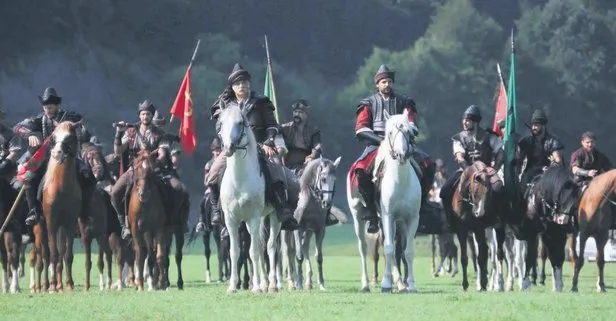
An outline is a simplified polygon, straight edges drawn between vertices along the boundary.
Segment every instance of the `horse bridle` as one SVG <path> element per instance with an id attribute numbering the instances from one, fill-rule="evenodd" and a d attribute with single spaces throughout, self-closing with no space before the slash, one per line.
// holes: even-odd
<path id="1" fill-rule="evenodd" d="M 410 131 L 406 131 L 405 132 L 403 124 L 399 124 L 396 128 L 397 132 L 395 134 L 393 138 L 397 138 L 395 137 L 399 134 L 402 134 L 405 141 L 410 148 L 415 149 L 414 145 L 415 143 L 413 137 L 411 137 Z M 388 137 L 388 141 L 390 152 L 392 159 L 397 160 L 399 156 L 406 157 L 406 155 L 397 155 L 393 150 L 393 146 L 392 137 Z M 412 154 L 412 152 L 408 154 Z"/>
<path id="2" fill-rule="evenodd" d="M 471 180 L 469 184 L 469 198 L 465 198 L 463 195 L 462 190 L 462 182 L 460 182 L 460 190 L 461 200 L 470 205 L 474 207 L 476 206 L 475 193 L 472 193 L 474 185 L 478 183 L 483 184 L 479 182 L 476 182 L 476 178 L 481 175 L 480 171 L 476 171 L 472 176 Z M 490 189 L 488 189 L 489 193 Z"/>
<path id="3" fill-rule="evenodd" d="M 322 189 L 321 184 L 321 177 L 322 167 L 323 166 L 319 165 L 319 174 L 315 176 L 315 180 L 311 186 L 310 185 L 310 190 L 313 195 L 317 200 L 322 201 L 323 201 L 323 196 L 327 194 L 331 194 L 332 199 L 333 199 L 335 192 L 335 182 L 333 185 L 331 190 L 326 190 Z"/>

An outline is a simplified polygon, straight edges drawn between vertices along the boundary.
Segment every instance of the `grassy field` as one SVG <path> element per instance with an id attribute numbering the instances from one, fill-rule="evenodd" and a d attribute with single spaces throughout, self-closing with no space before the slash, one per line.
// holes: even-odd
<path id="1" fill-rule="evenodd" d="M 137 293 L 133 290 L 99 292 L 97 288 L 89 293 L 83 293 L 83 255 L 77 255 L 75 262 L 77 289 L 74 293 L 30 295 L 27 278 L 21 279 L 22 295 L 3 295 L 0 301 L 0 319 L 5 320 L 263 320 L 381 320 L 392 319 L 433 320 L 614 320 L 616 292 L 613 287 L 616 282 L 616 267 L 610 263 L 606 265 L 607 294 L 595 294 L 596 266 L 593 261 L 585 265 L 580 281 L 580 294 L 565 293 L 556 294 L 551 292 L 551 272 L 546 286 L 533 287 L 529 293 L 476 293 L 473 281 L 468 293 L 461 292 L 461 276 L 435 278 L 431 276 L 428 239 L 422 236 L 416 240 L 419 249 L 415 265 L 418 294 L 381 294 L 375 286 L 372 293 L 359 293 L 360 267 L 354 235 L 350 225 L 328 229 L 324 262 L 327 291 L 284 291 L 274 294 L 254 295 L 246 291 L 228 296 L 225 284 L 204 284 L 204 262 L 201 243 L 187 247 L 184 261 L 185 291 L 178 291 L 174 286 L 170 291 Z M 571 282 L 571 267 L 567 264 L 564 275 L 565 289 L 569 290 Z M 171 277 L 173 284 L 176 274 L 172 258 Z M 97 286 L 97 276 L 93 280 Z"/>

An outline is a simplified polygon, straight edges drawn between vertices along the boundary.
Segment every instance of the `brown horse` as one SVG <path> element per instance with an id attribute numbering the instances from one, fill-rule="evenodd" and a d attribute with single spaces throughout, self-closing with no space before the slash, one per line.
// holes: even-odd
<path id="1" fill-rule="evenodd" d="M 136 276 L 137 290 L 143 290 L 143 268 L 146 256 L 148 257 L 148 275 L 153 276 L 154 258 L 158 266 L 158 284 L 161 289 L 166 289 L 169 285 L 167 281 L 167 270 L 169 263 L 168 255 L 169 231 L 167 224 L 167 217 L 162 199 L 159 180 L 155 172 L 153 155 L 148 150 L 141 150 L 133 162 L 132 171 L 133 185 L 128 195 L 128 218 L 132 236 L 132 241 L 135 253 Z M 148 281 L 149 290 L 153 289 L 154 283 L 151 276 Z"/>
<path id="2" fill-rule="evenodd" d="M 491 182 L 497 175 L 490 175 L 484 170 L 488 167 L 481 161 L 476 161 L 473 165 L 466 168 L 461 174 L 459 183 L 456 187 L 451 202 L 451 212 L 447 214 L 452 229 L 457 235 L 460 246 L 460 259 L 462 268 L 463 282 L 462 281 L 463 290 L 466 291 L 469 285 L 467 271 L 468 261 L 467 246 L 461 246 L 467 244 L 467 239 L 470 233 L 474 233 L 475 241 L 478 247 L 477 259 L 477 263 L 479 270 L 479 279 L 478 290 L 482 291 L 486 291 L 487 285 L 487 270 L 488 248 L 486 238 L 485 228 L 493 225 L 499 214 L 499 208 L 494 196 Z"/>
<path id="3" fill-rule="evenodd" d="M 91 198 L 89 203 L 88 214 L 93 224 L 86 225 L 80 220 L 78 220 L 82 243 L 85 249 L 86 258 L 85 262 L 86 270 L 86 281 L 84 287 L 86 291 L 90 289 L 90 273 L 92 265 L 91 258 L 91 248 L 92 242 L 95 238 L 99 246 L 99 252 L 97 265 L 99 272 L 99 284 L 100 290 L 112 288 L 112 255 L 115 254 L 118 267 L 118 289 L 122 289 L 122 273 L 123 263 L 122 248 L 119 224 L 113 224 L 117 220 L 114 214 L 115 212 L 111 207 L 109 195 L 95 185 L 87 187 L 92 189 Z M 97 148 L 93 146 L 89 146 L 83 152 L 84 158 L 88 163 L 94 177 L 98 182 L 111 180 L 111 176 L 106 169 L 106 163 L 101 151 Z M 105 283 L 103 278 L 104 268 L 104 259 L 106 259 L 107 267 L 107 278 Z"/>
<path id="4" fill-rule="evenodd" d="M 50 263 L 55 269 L 52 279 L 51 292 L 55 291 L 62 292 L 63 288 L 62 276 L 64 266 L 63 258 L 66 262 L 66 285 L 69 290 L 74 290 L 74 282 L 72 276 L 73 246 L 74 236 L 77 229 L 77 219 L 81 209 L 82 192 L 78 180 L 76 168 L 77 164 L 78 140 L 76 133 L 76 123 L 66 121 L 58 124 L 51 137 L 51 144 L 50 157 L 43 181 L 42 204 L 43 212 L 48 230 L 47 234 L 50 252 Z"/>
<path id="5" fill-rule="evenodd" d="M 18 221 L 17 217 L 22 217 L 27 209 L 22 197 L 22 201 L 17 206 L 10 221 L 7 223 L 7 227 L 3 233 L 2 237 L 3 241 L 0 245 L 0 259 L 4 273 L 3 275 L 2 290 L 5 293 L 9 291 L 9 278 L 10 280 L 10 292 L 15 293 L 20 292 L 19 283 L 20 260 L 22 239 L 21 234 L 21 226 Z M 6 179 L 0 177 L 0 218 L 1 222 L 5 222 L 13 204 L 16 200 L 17 196 L 17 192 Z"/>
<path id="6" fill-rule="evenodd" d="M 575 250 L 574 242 L 571 247 L 572 257 L 575 260 L 574 273 L 572 281 L 572 292 L 578 292 L 578 281 L 579 273 L 584 263 L 584 253 L 586 241 L 589 237 L 594 237 L 597 251 L 596 260 L 598 269 L 597 292 L 605 292 L 604 273 L 604 249 L 609 237 L 609 231 L 614 224 L 616 217 L 616 168 L 597 176 L 591 181 L 582 196 L 579 205 L 577 219 L 578 219 L 579 239 L 579 257 Z"/>

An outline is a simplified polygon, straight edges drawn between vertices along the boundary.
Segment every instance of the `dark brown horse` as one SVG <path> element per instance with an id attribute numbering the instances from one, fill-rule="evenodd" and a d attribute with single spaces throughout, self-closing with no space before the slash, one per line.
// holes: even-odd
<path id="1" fill-rule="evenodd" d="M 63 288 L 62 276 L 65 260 L 66 262 L 66 285 L 69 290 L 74 290 L 74 282 L 72 277 L 73 247 L 74 236 L 77 229 L 77 219 L 81 209 L 82 192 L 78 180 L 76 167 L 78 148 L 78 138 L 76 134 L 76 123 L 68 122 L 61 122 L 51 135 L 51 144 L 50 157 L 43 182 L 42 203 L 43 212 L 48 230 L 47 234 L 50 253 L 50 263 L 55 269 L 52 279 L 51 292 L 55 291 L 62 292 Z"/>
<path id="2" fill-rule="evenodd" d="M 574 182 L 566 169 L 559 166 L 552 166 L 546 170 L 528 192 L 526 203 L 526 213 L 521 226 L 522 238 L 527 241 L 528 248 L 526 258 L 526 269 L 524 279 L 522 283 L 522 290 L 528 289 L 531 284 L 531 270 L 537 267 L 538 236 L 540 235 L 543 249 L 547 254 L 553 269 L 553 290 L 557 292 L 562 291 L 563 284 L 562 277 L 562 268 L 565 257 L 565 247 L 567 236 L 572 230 L 573 222 L 578 203 L 579 188 Z"/>
<path id="3" fill-rule="evenodd" d="M 478 246 L 477 261 L 479 278 L 478 291 L 487 291 L 487 270 L 488 248 L 485 231 L 486 227 L 492 226 L 500 214 L 500 208 L 493 192 L 491 181 L 495 179 L 495 175 L 486 171 L 487 166 L 482 161 L 477 161 L 472 165 L 466 168 L 461 174 L 459 182 L 455 189 L 451 202 L 452 212 L 446 213 L 453 231 L 457 235 L 460 246 L 460 258 L 462 269 L 463 283 L 462 281 L 463 291 L 467 290 L 469 285 L 467 271 L 468 262 L 467 245 L 467 239 L 470 233 L 474 233 L 475 241 Z"/>
<path id="4" fill-rule="evenodd" d="M 99 271 L 99 284 L 100 290 L 112 288 L 112 255 L 116 255 L 116 261 L 118 269 L 118 289 L 122 289 L 122 274 L 123 262 L 122 247 L 120 235 L 120 228 L 113 210 L 110 203 L 110 199 L 108 194 L 96 185 L 86 187 L 92 189 L 91 193 L 91 199 L 89 203 L 88 215 L 93 223 L 86 225 L 80 220 L 78 220 L 82 243 L 84 247 L 86 256 L 85 264 L 86 268 L 86 281 L 84 287 L 86 291 L 90 289 L 90 273 L 92 265 L 91 258 L 91 249 L 92 241 L 96 239 L 99 249 L 97 266 Z M 84 158 L 88 163 L 91 169 L 92 174 L 98 182 L 111 182 L 111 177 L 106 168 L 106 163 L 101 151 L 97 148 L 93 146 L 88 146 L 83 152 Z M 106 258 L 107 270 L 106 283 L 103 277 L 105 264 L 104 263 Z"/>
<path id="5" fill-rule="evenodd" d="M 12 216 L 7 224 L 2 236 L 3 241 L 0 245 L 0 260 L 2 265 L 3 273 L 2 292 L 9 292 L 9 278 L 10 280 L 10 292 L 15 293 L 20 292 L 19 281 L 19 272 L 22 240 L 21 233 L 21 225 L 17 218 L 22 217 L 27 209 L 22 199 L 17 205 Z M 4 223 L 17 197 L 17 193 L 5 178 L 0 178 L 0 220 Z"/>
<path id="6" fill-rule="evenodd" d="M 128 218 L 132 236 L 132 240 L 135 256 L 137 290 L 142 291 L 144 278 L 143 272 L 146 255 L 148 259 L 148 286 L 150 291 L 154 288 L 153 271 L 155 260 L 158 267 L 158 284 L 161 289 L 165 289 L 169 287 L 167 274 L 169 262 L 168 255 L 168 246 L 170 237 L 167 222 L 167 214 L 162 199 L 159 180 L 155 172 L 153 155 L 148 150 L 141 150 L 133 162 L 132 171 L 133 185 L 128 195 Z"/>
<path id="7" fill-rule="evenodd" d="M 589 237 L 594 237 L 597 251 L 596 260 L 598 269 L 597 292 L 605 292 L 604 273 L 604 249 L 609 237 L 609 231 L 613 226 L 616 219 L 616 168 L 597 176 L 591 181 L 581 198 L 577 215 L 579 235 L 579 257 L 575 250 L 575 245 L 573 242 L 571 247 L 572 253 L 572 257 L 575 261 L 574 273 L 572 281 L 572 292 L 578 292 L 578 281 L 579 273 L 583 266 L 584 262 L 584 253 L 586 242 Z"/>

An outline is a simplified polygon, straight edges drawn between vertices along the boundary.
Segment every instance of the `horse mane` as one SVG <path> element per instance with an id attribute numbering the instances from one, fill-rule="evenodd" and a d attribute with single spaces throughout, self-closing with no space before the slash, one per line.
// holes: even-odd
<path id="1" fill-rule="evenodd" d="M 320 165 L 323 165 L 323 168 L 333 168 L 333 162 L 326 158 L 318 158 L 312 160 L 306 165 L 302 174 L 299 179 L 300 191 L 309 191 L 310 187 L 314 182 L 317 175 L 319 171 L 317 170 Z"/>
<path id="2" fill-rule="evenodd" d="M 616 191 L 616 169 L 612 169 L 595 177 L 588 186 L 588 187 L 584 195 L 596 195 L 602 193 L 608 196 Z"/>
<path id="3" fill-rule="evenodd" d="M 546 201 L 553 202 L 558 202 L 561 198 L 561 193 L 568 191 L 570 192 L 567 194 L 573 194 L 577 195 L 578 187 L 572 179 L 568 172 L 564 167 L 556 166 L 550 166 L 543 174 L 537 183 L 536 190 Z M 562 195 L 568 197 L 572 195 Z"/>

